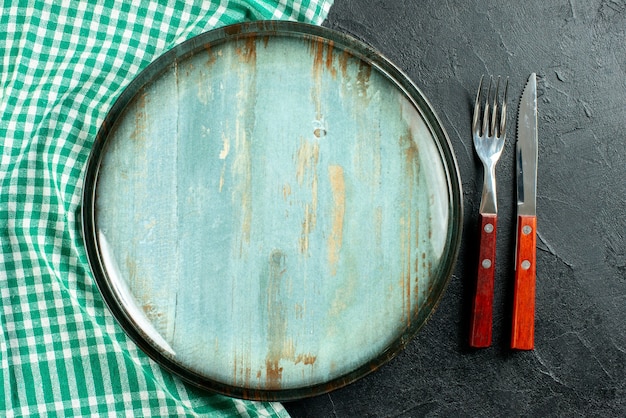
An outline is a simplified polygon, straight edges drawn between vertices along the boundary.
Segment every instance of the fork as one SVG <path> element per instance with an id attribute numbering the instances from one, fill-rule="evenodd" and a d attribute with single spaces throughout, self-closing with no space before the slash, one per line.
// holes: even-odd
<path id="1" fill-rule="evenodd" d="M 506 103 L 508 87 L 508 76 L 505 81 L 503 97 L 500 106 L 500 77 L 497 78 L 494 95 L 492 96 L 493 77 L 490 78 L 481 119 L 481 91 L 483 87 L 483 76 L 480 81 L 475 103 L 472 126 L 474 149 L 482 162 L 484 180 L 479 214 L 480 220 L 480 235 L 479 254 L 475 295 L 473 300 L 470 324 L 470 347 L 490 347 L 492 339 L 493 296 L 496 247 L 497 208 L 495 168 L 502 152 L 506 136 Z"/>

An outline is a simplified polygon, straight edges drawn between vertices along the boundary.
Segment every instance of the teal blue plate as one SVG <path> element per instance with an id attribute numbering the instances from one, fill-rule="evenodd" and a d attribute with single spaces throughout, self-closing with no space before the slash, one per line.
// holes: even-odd
<path id="1" fill-rule="evenodd" d="M 462 222 L 462 198 L 457 165 L 446 134 L 426 99 L 405 75 L 373 49 L 352 38 L 328 29 L 291 22 L 257 22 L 226 27 L 203 34 L 169 51 L 143 71 L 115 103 L 98 134 L 86 171 L 83 207 L 84 236 L 91 268 L 105 302 L 128 335 L 159 364 L 190 382 L 207 389 L 248 399 L 285 400 L 317 395 L 345 385 L 361 377 L 395 356 L 423 325 L 441 299 L 458 252 Z"/>

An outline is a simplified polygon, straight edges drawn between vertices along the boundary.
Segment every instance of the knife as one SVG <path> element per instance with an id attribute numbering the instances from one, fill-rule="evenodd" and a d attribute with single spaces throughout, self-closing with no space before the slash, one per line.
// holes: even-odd
<path id="1" fill-rule="evenodd" d="M 538 144 L 536 74 L 532 72 L 523 91 L 519 106 L 517 122 L 516 160 L 517 170 L 517 224 L 514 291 L 511 348 L 521 350 L 532 350 L 534 346 L 536 260 L 536 203 Z"/>

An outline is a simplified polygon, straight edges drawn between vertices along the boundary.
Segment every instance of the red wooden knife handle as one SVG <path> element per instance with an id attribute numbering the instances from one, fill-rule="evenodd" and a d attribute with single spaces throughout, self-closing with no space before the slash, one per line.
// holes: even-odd
<path id="1" fill-rule="evenodd" d="M 480 236 L 478 266 L 477 272 L 476 289 L 472 307 L 470 326 L 470 334 L 469 343 L 471 347 L 481 348 L 490 346 L 492 341 L 492 322 L 494 281 L 496 246 L 496 237 L 497 215 L 493 214 L 480 214 Z"/>
<path id="2" fill-rule="evenodd" d="M 535 299 L 536 265 L 536 217 L 520 215 L 518 218 L 516 252 L 512 331 L 511 342 L 511 349 L 532 350 L 534 345 Z"/>

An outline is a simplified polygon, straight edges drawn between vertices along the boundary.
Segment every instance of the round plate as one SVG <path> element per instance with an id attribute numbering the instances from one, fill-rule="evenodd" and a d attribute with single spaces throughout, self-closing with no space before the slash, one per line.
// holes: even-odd
<path id="1" fill-rule="evenodd" d="M 305 24 L 272 21 L 236 25 L 208 32 L 174 48 L 149 66 L 120 96 L 99 131 L 86 173 L 83 212 L 84 235 L 90 264 L 103 298 L 122 327 L 143 350 L 164 367 L 196 385 L 233 396 L 255 399 L 291 399 L 315 395 L 343 386 L 375 369 L 399 352 L 424 323 L 441 298 L 456 259 L 461 233 L 461 191 L 457 166 L 444 130 L 423 95 L 398 69 L 366 45 L 337 32 Z"/>

